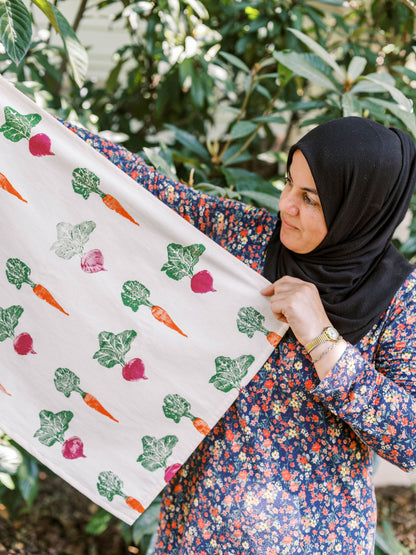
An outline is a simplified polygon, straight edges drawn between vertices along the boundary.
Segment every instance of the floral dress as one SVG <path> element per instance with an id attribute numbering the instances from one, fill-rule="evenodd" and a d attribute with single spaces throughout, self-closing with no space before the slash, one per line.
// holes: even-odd
<path id="1" fill-rule="evenodd" d="M 376 515 L 372 461 L 375 452 L 408 472 L 416 466 L 416 270 L 405 281 L 374 328 L 355 346 L 349 344 L 341 359 L 321 382 L 303 347 L 289 331 L 259 372 L 241 392 L 235 402 L 165 488 L 156 550 L 156 554 L 209 555 L 342 554 L 346 555 L 371 554 L 374 550 Z M 211 197 L 164 177 L 124 148 L 82 130 L 74 130 L 82 138 L 192 224 L 256 271 L 262 272 L 265 248 L 277 218 L 265 210 L 250 207 L 236 201 Z"/>

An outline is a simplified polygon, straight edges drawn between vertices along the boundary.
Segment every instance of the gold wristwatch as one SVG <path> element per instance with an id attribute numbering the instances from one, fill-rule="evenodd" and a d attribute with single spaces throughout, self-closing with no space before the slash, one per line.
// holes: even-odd
<path id="1" fill-rule="evenodd" d="M 316 347 L 322 343 L 327 341 L 336 342 L 341 338 L 340 334 L 333 326 L 328 326 L 324 328 L 322 333 L 306 345 L 305 348 L 308 354 Z"/>

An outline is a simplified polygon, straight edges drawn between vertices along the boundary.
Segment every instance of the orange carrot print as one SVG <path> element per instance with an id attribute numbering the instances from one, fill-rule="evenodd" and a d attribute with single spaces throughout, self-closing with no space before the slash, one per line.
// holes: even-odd
<path id="1" fill-rule="evenodd" d="M 276 347 L 281 340 L 282 338 L 281 336 L 274 332 L 270 332 L 267 336 L 267 339 L 272 346 L 275 347 Z"/>
<path id="2" fill-rule="evenodd" d="M 27 265 L 17 258 L 8 258 L 6 265 L 6 274 L 8 281 L 19 289 L 22 287 L 23 283 L 29 284 L 35 294 L 35 295 L 49 303 L 52 306 L 56 308 L 66 315 L 69 315 L 59 304 L 45 287 L 39 284 L 34 283 L 29 277 L 31 273 L 31 269 Z"/>
<path id="3" fill-rule="evenodd" d="M 135 313 L 141 305 L 143 305 L 151 309 L 151 312 L 154 318 L 171 329 L 181 334 L 182 336 L 187 337 L 187 336 L 175 323 L 165 309 L 161 308 L 160 306 L 154 305 L 149 301 L 150 291 L 145 286 L 137 281 L 128 281 L 123 284 L 121 296 L 124 305 L 130 307 Z"/>
<path id="4" fill-rule="evenodd" d="M 196 430 L 205 436 L 210 432 L 210 427 L 202 418 L 196 417 L 190 412 L 191 406 L 187 400 L 178 394 L 170 394 L 164 397 L 164 404 L 162 408 L 165 416 L 173 420 L 178 424 L 183 417 L 189 418 L 192 422 Z"/>
<path id="5" fill-rule="evenodd" d="M 1 383 L 0 385 L 0 391 L 4 393 L 9 396 L 11 396 L 11 395 L 2 385 Z"/>
<path id="6" fill-rule="evenodd" d="M 125 500 L 126 504 L 133 509 L 140 513 L 140 514 L 144 512 L 145 509 L 144 508 L 140 502 L 136 499 L 134 497 L 128 496 Z"/>
<path id="7" fill-rule="evenodd" d="M 67 368 L 58 368 L 55 372 L 54 382 L 56 389 L 67 397 L 69 397 L 73 391 L 80 394 L 84 402 L 91 408 L 114 421 L 118 422 L 101 404 L 93 395 L 84 391 L 79 387 L 80 379 L 76 374 Z"/>
<path id="8" fill-rule="evenodd" d="M 0 173 L 0 188 L 15 196 L 20 200 L 26 203 L 27 203 L 27 199 L 26 201 L 20 194 L 11 184 L 4 174 Z"/>
<path id="9" fill-rule="evenodd" d="M 129 220 L 133 223 L 139 226 L 139 225 L 114 197 L 109 194 L 106 194 L 102 199 L 105 205 L 109 208 L 113 210 L 124 217 Z"/>
<path id="10" fill-rule="evenodd" d="M 100 495 L 104 497 L 111 502 L 115 496 L 121 496 L 129 507 L 142 514 L 145 510 L 142 504 L 135 498 L 131 496 L 127 496 L 123 491 L 123 482 L 113 471 L 102 471 L 98 476 L 97 488 Z"/>
<path id="11" fill-rule="evenodd" d="M 109 194 L 104 193 L 99 187 L 100 185 L 100 180 L 98 176 L 86 168 L 76 168 L 72 174 L 72 184 L 74 192 L 81 195 L 86 201 L 92 192 L 99 195 L 105 205 L 109 208 L 130 221 L 136 225 L 140 225 L 134 219 L 124 208 L 116 198 Z"/>

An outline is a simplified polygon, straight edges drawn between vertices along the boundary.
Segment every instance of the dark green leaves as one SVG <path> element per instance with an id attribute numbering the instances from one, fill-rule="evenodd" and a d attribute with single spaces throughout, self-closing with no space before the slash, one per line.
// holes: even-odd
<path id="1" fill-rule="evenodd" d="M 167 246 L 168 257 L 168 261 L 162 266 L 161 270 L 166 272 L 169 277 L 175 280 L 179 280 L 186 276 L 192 278 L 194 271 L 194 267 L 198 262 L 200 257 L 205 250 L 205 247 L 201 244 L 195 244 L 184 247 L 181 245 L 172 243 Z"/>
<path id="2" fill-rule="evenodd" d="M 255 359 L 253 355 L 243 355 L 235 359 L 223 356 L 220 356 L 215 359 L 216 373 L 209 381 L 209 383 L 213 383 L 218 390 L 225 392 L 229 392 L 234 388 L 238 390 L 241 388 L 241 379 L 247 374 L 248 369 Z"/>

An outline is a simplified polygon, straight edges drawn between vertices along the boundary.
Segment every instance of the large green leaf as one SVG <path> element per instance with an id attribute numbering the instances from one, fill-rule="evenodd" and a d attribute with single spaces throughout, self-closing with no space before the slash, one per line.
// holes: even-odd
<path id="1" fill-rule="evenodd" d="M 326 50 L 315 41 L 307 35 L 298 30 L 293 28 L 288 29 L 302 42 L 308 47 L 310 51 L 314 53 L 333 69 L 335 78 L 342 84 L 345 80 L 345 72 L 335 61 L 328 51 Z"/>
<path id="2" fill-rule="evenodd" d="M 45 15 L 49 21 L 58 33 L 59 33 L 59 29 L 53 9 L 53 7 L 49 1 L 47 0 L 31 0 L 33 4 L 35 4 Z"/>
<path id="3" fill-rule="evenodd" d="M 367 75 L 362 78 L 378 85 L 379 85 L 388 92 L 389 92 L 392 97 L 402 109 L 409 113 L 412 111 L 413 106 L 412 101 L 408 99 L 405 95 L 388 81 L 383 75 L 375 74 Z"/>
<path id="4" fill-rule="evenodd" d="M 367 63 L 366 59 L 360 56 L 354 56 L 351 60 L 347 70 L 347 77 L 350 82 L 354 82 L 363 72 Z"/>
<path id="5" fill-rule="evenodd" d="M 199 156 L 203 160 L 210 163 L 210 156 L 207 150 L 205 149 L 194 135 L 186 131 L 184 131 L 175 126 L 167 123 L 165 127 L 173 131 L 174 131 L 176 140 L 186 147 L 192 152 Z"/>
<path id="6" fill-rule="evenodd" d="M 0 41 L 2 42 L 7 54 L 17 66 L 25 56 L 31 44 L 32 28 L 30 14 L 22 0 L 0 0 Z"/>
<path id="7" fill-rule="evenodd" d="M 315 67 L 306 60 L 304 56 L 295 52 L 274 52 L 273 55 L 277 61 L 278 61 L 284 66 L 290 69 L 295 74 L 305 78 L 312 82 L 317 84 L 332 91 L 336 91 L 337 89 L 333 82 L 320 70 Z"/>
<path id="8" fill-rule="evenodd" d="M 416 117 L 414 113 L 410 113 L 404 110 L 399 106 L 395 103 L 376 98 L 367 99 L 367 102 L 380 106 L 388 110 L 404 124 L 409 132 L 416 138 Z"/>
<path id="9" fill-rule="evenodd" d="M 73 77 L 77 85 L 81 87 L 85 81 L 88 65 L 88 56 L 86 50 L 79 41 L 73 29 L 61 12 L 53 5 L 53 12 L 59 29 L 59 33 L 62 39 L 67 57 L 72 70 Z"/>

